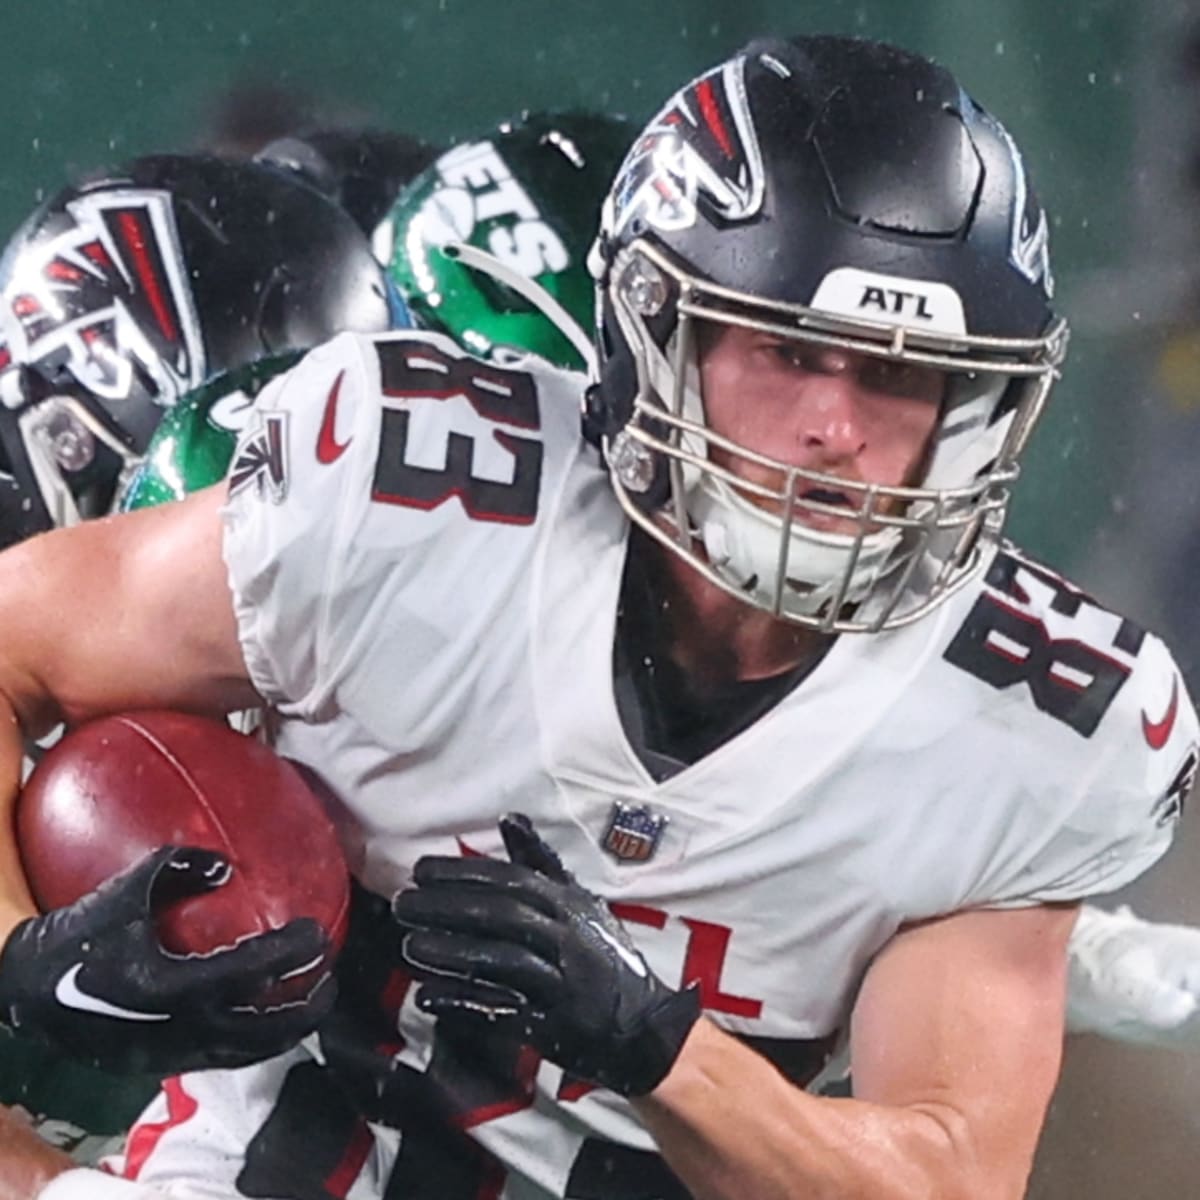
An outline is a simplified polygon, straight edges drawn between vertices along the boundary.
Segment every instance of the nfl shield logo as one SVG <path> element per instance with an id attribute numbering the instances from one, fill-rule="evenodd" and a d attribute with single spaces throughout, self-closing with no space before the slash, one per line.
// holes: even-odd
<path id="1" fill-rule="evenodd" d="M 614 805 L 607 830 L 602 841 L 602 847 L 621 862 L 643 862 L 649 860 L 656 851 L 669 818 L 655 813 L 646 805 L 632 805 L 617 801 Z"/>

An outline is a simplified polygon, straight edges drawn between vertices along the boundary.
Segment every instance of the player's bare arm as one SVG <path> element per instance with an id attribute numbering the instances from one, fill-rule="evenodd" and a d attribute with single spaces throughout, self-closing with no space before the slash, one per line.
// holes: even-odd
<path id="1" fill-rule="evenodd" d="M 669 1162 L 695 1196 L 707 1200 L 751 1194 L 765 1198 L 828 1195 L 877 1199 L 931 1196 L 984 1200 L 1020 1197 L 1024 1190 L 1044 1112 L 1057 1075 L 1061 1046 L 1064 949 L 1075 912 L 1072 908 L 966 913 L 904 931 L 884 950 L 867 977 L 853 1017 L 851 1042 L 856 1099 L 817 1098 L 795 1088 L 766 1061 L 706 1020 L 697 1023 L 669 1076 L 637 1106 Z"/>
<path id="2" fill-rule="evenodd" d="M 172 707 L 216 714 L 254 703 L 254 694 L 245 677 L 220 547 L 220 509 L 224 488 L 219 485 L 176 505 L 55 531 L 0 553 L 0 618 L 7 633 L 0 665 L 0 805 L 9 813 L 19 785 L 23 739 L 42 735 L 62 720 L 77 722 L 100 714 L 138 707 Z M 6 935 L 16 920 L 33 912 L 9 833 L 0 834 L 0 933 Z"/>
<path id="3" fill-rule="evenodd" d="M 170 898 L 224 887 L 231 873 L 218 854 L 187 847 L 164 847 L 71 905 L 44 916 L 34 915 L 9 820 L 0 843 L 0 918 L 6 939 L 0 955 L 0 1020 L 13 1029 L 34 1031 L 80 1058 L 116 1070 L 167 1073 L 213 1066 L 234 1066 L 274 1055 L 303 1037 L 333 1002 L 332 981 L 324 977 L 302 1003 L 263 1010 L 247 1003 L 248 988 L 275 980 L 321 952 L 325 936 L 309 922 L 296 922 L 204 957 L 170 956 L 159 942 L 153 917 Z M 138 708 L 172 708 L 217 714 L 254 702 L 254 693 L 245 679 L 220 549 L 220 514 L 223 486 L 171 507 L 80 526 L 25 543 L 0 556 L 0 616 L 9 632 L 0 671 L 0 724 L 6 731 L 0 757 L 1 805 L 10 814 L 18 789 L 23 736 L 36 736 L 60 721 L 78 722 L 100 714 Z M 163 631 L 170 631 L 171 653 L 164 653 Z"/>
<path id="4" fill-rule="evenodd" d="M 500 822 L 509 860 L 429 858 L 417 863 L 415 885 L 394 900 L 394 915 L 409 929 L 402 955 L 422 980 L 417 1005 L 435 1016 L 513 1027 L 572 1077 L 588 1079 L 630 1097 L 670 1168 L 699 1200 L 731 1200 L 749 1194 L 773 1200 L 799 1195 L 891 1200 L 933 1196 L 956 1200 L 1009 1200 L 1022 1195 L 1061 1055 L 1067 941 L 1077 913 L 1074 905 L 969 911 L 903 928 L 881 951 L 868 970 L 850 1021 L 850 1045 L 856 1100 L 822 1098 L 805 1093 L 763 1057 L 700 1015 L 700 988 L 672 989 L 655 975 L 601 899 L 580 885 L 524 817 L 513 815 Z"/>

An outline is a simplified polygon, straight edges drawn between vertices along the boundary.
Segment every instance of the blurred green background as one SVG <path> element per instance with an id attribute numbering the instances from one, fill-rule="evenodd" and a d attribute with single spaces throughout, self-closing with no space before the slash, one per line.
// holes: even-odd
<path id="1" fill-rule="evenodd" d="M 1128 171 L 1131 130 L 1131 60 L 1147 24 L 1140 7 L 1112 0 L 1049 4 L 1036 0 L 890 2 L 733 0 L 611 0 L 606 4 L 475 0 L 359 0 L 355 3 L 297 0 L 287 5 L 224 0 L 184 6 L 135 0 L 48 0 L 5 5 L 0 24 L 9 64 L 0 77 L 0 111 L 7 112 L 3 150 L 7 168 L 0 180 L 0 227 L 10 229 L 67 174 L 143 152 L 193 145 L 220 121 L 220 100 L 232 86 L 263 85 L 296 91 L 317 119 L 365 120 L 448 141 L 525 108 L 584 106 L 646 117 L 675 85 L 758 32 L 846 31 L 892 40 L 948 61 L 980 101 L 1001 115 L 1021 143 L 1054 219 L 1055 267 L 1069 297 L 1071 278 L 1112 260 L 1125 240 L 1128 214 L 1119 183 Z M 1096 345 L 1078 336 L 1070 373 L 1030 460 L 1034 481 L 1018 508 L 1015 528 L 1035 552 L 1075 560 L 1103 508 L 1111 415 L 1094 394 L 1115 368 Z M 1055 496 L 1056 520 L 1048 524 L 1035 517 L 1047 490 Z M 270 119 L 270 94 L 261 97 L 264 119 Z M 1098 197 L 1099 180 L 1118 184 Z M 1064 487 L 1062 468 L 1078 468 Z"/>
<path id="2" fill-rule="evenodd" d="M 1188 71 L 1188 48 L 1200 1 L 1058 0 L 788 0 L 611 0 L 604 4 L 540 0 L 293 0 L 288 4 L 225 0 L 188 5 L 149 0 L 9 0 L 0 14 L 6 68 L 0 73 L 1 149 L 0 227 L 10 231 L 38 201 L 74 173 L 145 152 L 195 146 L 229 133 L 222 103 L 237 88 L 266 121 L 281 88 L 317 122 L 368 122 L 448 142 L 526 108 L 583 106 L 645 117 L 683 80 L 759 32 L 851 32 L 894 41 L 944 60 L 1017 137 L 1052 218 L 1052 250 L 1061 304 L 1076 329 L 1066 373 L 1032 447 L 1012 529 L 1026 545 L 1151 622 L 1175 627 L 1185 668 L 1200 670 L 1194 580 L 1200 582 L 1200 545 L 1192 548 L 1200 495 L 1192 465 L 1200 456 L 1200 369 L 1178 368 L 1170 397 L 1159 384 L 1162 349 L 1194 327 L 1192 283 L 1200 222 L 1192 216 L 1198 88 Z M 1196 1196 L 1200 1191 L 1200 1057 L 1079 1044 L 1072 1045 L 1031 1195 L 1099 1200 Z M 1200 921 L 1194 862 L 1200 846 L 1189 833 L 1169 864 L 1133 897 L 1153 914 Z"/>

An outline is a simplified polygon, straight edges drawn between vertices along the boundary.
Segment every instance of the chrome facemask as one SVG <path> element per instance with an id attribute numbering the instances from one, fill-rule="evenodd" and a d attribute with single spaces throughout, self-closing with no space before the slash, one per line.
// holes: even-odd
<path id="1" fill-rule="evenodd" d="M 29 470 L 49 519 L 54 527 L 70 526 L 90 517 L 107 515 L 103 512 L 83 511 L 67 480 L 68 475 L 86 470 L 102 452 L 117 463 L 114 495 L 118 495 L 141 461 L 141 456 L 135 453 L 77 398 L 66 394 L 51 394 L 33 404 L 25 404 L 17 373 L 11 370 L 0 377 L 0 403 L 17 410 L 16 420 Z"/>
<path id="2" fill-rule="evenodd" d="M 1021 454 L 1065 354 L 1067 331 L 1060 320 L 1041 338 L 1011 339 L 942 333 L 799 305 L 771 302 L 703 281 L 676 266 L 651 244 L 638 240 L 618 252 L 608 275 L 607 294 L 636 366 L 637 384 L 631 419 L 602 445 L 618 501 L 633 522 L 723 590 L 777 617 L 824 632 L 868 632 L 899 627 L 922 617 L 977 575 L 1000 536 Z M 948 372 L 948 392 L 919 483 L 907 487 L 856 483 L 757 454 L 707 428 L 700 391 L 695 322 L 740 326 L 784 338 L 927 366 Z M 751 483 L 710 459 L 713 447 L 738 460 L 769 468 L 783 480 L 777 488 Z M 664 459 L 670 479 L 670 501 L 654 511 L 642 501 Z M 826 514 L 856 523 L 853 533 L 822 532 L 803 523 L 806 513 Z M 673 303 L 677 317 L 666 345 L 659 345 L 648 326 Z M 803 495 L 812 489 L 836 490 L 850 499 L 849 507 Z"/>

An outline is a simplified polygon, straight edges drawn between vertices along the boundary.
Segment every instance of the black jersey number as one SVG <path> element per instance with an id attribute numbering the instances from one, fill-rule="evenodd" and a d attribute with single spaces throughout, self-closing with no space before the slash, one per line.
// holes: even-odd
<path id="1" fill-rule="evenodd" d="M 1010 552 L 1000 552 L 986 577 L 989 590 L 982 593 L 943 656 L 947 661 L 998 689 L 1026 684 L 1036 707 L 1086 737 L 1090 737 L 1126 680 L 1131 669 L 1126 660 L 1138 654 L 1146 633 L 1132 622 L 1107 612 L 1062 578 Z M 1051 637 L 1041 619 L 1025 609 L 1030 602 L 1022 580 L 1046 588 L 1051 592 L 1050 611 L 1075 620 L 1078 636 Z M 1107 643 L 1096 640 L 1103 630 Z"/>
<path id="2" fill-rule="evenodd" d="M 429 403 L 466 399 L 471 411 L 466 428 L 446 428 L 444 457 L 441 465 L 415 463 L 409 447 L 414 407 L 384 408 L 380 444 L 373 477 L 372 499 L 378 502 L 429 510 L 456 497 L 472 520 L 528 525 L 536 519 L 543 455 L 542 442 L 526 433 L 540 429 L 536 387 L 530 375 L 463 357 L 456 357 L 430 344 L 416 341 L 386 341 L 377 344 L 384 396 Z M 509 473 L 510 479 L 488 478 L 477 470 L 476 460 L 485 448 L 500 462 L 486 474 Z"/>

